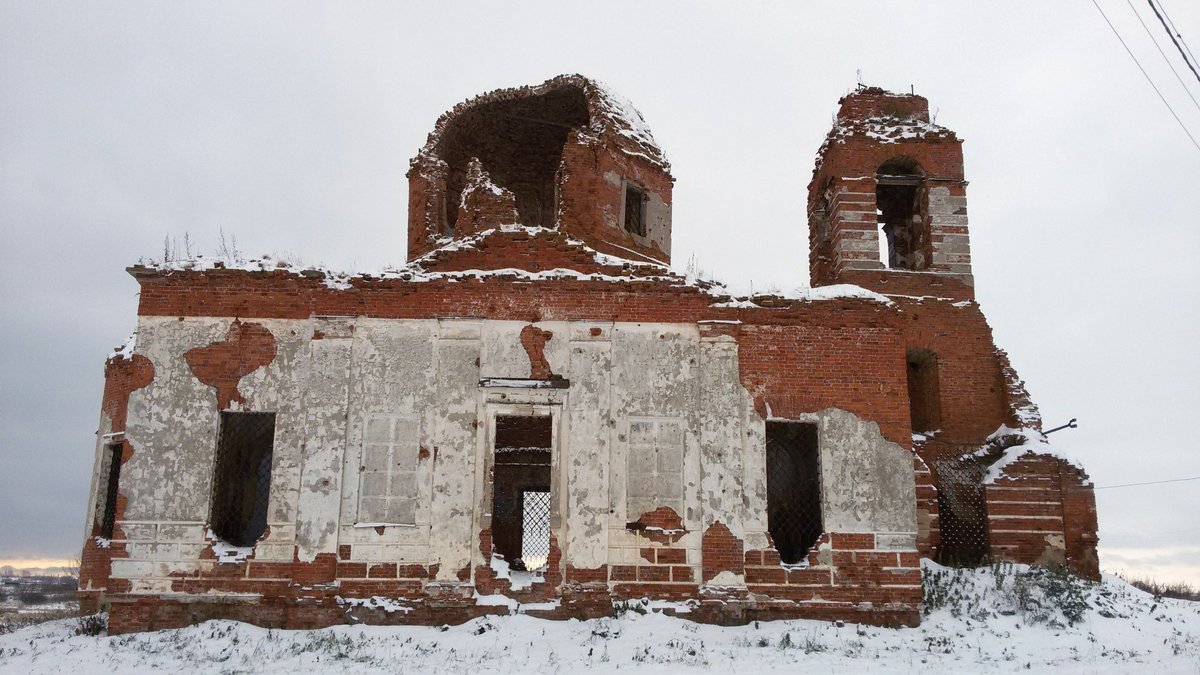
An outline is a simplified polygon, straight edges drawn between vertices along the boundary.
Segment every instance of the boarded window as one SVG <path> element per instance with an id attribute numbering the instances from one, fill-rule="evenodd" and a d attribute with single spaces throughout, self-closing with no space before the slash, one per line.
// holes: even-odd
<path id="1" fill-rule="evenodd" d="M 644 217 L 644 191 L 631 184 L 626 184 L 624 200 L 624 230 L 639 236 L 646 236 Z"/>
<path id="2" fill-rule="evenodd" d="M 419 459 L 419 422 L 416 418 L 390 415 L 372 415 L 367 417 L 360 471 L 359 507 L 357 523 L 388 524 L 415 524 L 417 497 L 416 473 Z"/>
<path id="3" fill-rule="evenodd" d="M 272 463 L 275 417 L 273 413 L 222 412 L 220 419 L 220 431 L 216 455 L 210 524 L 215 534 L 225 541 L 236 546 L 252 546 L 262 535 L 266 527 Z"/>
<path id="4" fill-rule="evenodd" d="M 768 496 L 768 530 L 783 562 L 789 564 L 801 562 L 822 532 L 819 451 L 817 429 L 813 424 L 785 422 L 767 422 L 766 461 Z"/>
<path id="5" fill-rule="evenodd" d="M 99 537 L 112 538 L 114 530 L 123 443 L 115 443 L 105 446 L 101 470 L 102 480 L 98 487 L 96 523 L 96 531 Z"/>
<path id="6" fill-rule="evenodd" d="M 683 514 L 683 465 L 684 443 L 682 427 L 678 420 L 636 420 L 629 423 L 629 450 L 627 468 L 627 509 L 631 519 L 665 506 L 672 508 L 678 514 Z"/>

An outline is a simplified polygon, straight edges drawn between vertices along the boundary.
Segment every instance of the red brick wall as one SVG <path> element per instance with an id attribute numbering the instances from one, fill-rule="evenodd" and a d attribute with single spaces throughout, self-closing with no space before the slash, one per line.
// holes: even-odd
<path id="1" fill-rule="evenodd" d="M 754 398 L 756 410 L 764 417 L 770 416 L 796 420 L 800 414 L 836 407 L 850 411 L 864 419 L 877 422 L 884 437 L 906 448 L 911 448 L 903 337 L 892 313 L 880 311 L 874 317 L 846 307 L 844 312 L 813 317 L 803 325 L 743 325 L 738 333 L 739 361 L 742 383 Z"/>
<path id="2" fill-rule="evenodd" d="M 990 327 L 976 303 L 960 306 L 948 301 L 932 299 L 918 300 L 892 297 L 900 306 L 905 346 L 909 349 L 927 350 L 936 356 L 941 415 L 941 433 L 937 436 L 955 441 L 980 444 L 1008 419 L 1007 389 Z"/>
<path id="3" fill-rule="evenodd" d="M 673 179 L 657 165 L 638 157 L 627 154 L 611 144 L 592 141 L 587 143 L 569 142 L 564 150 L 562 169 L 563 183 L 560 206 L 560 228 L 581 238 L 593 248 L 620 257 L 630 257 L 629 250 L 644 254 L 647 258 L 670 264 L 670 252 L 640 243 L 620 226 L 623 185 L 620 180 L 612 181 L 609 177 L 625 178 L 656 194 L 669 206 L 672 201 Z"/>
<path id="4" fill-rule="evenodd" d="M 1045 455 L 1028 454 L 1003 468 L 1004 476 L 985 488 L 990 550 L 993 557 L 1029 564 L 1064 565 L 1081 575 L 1094 580 L 1100 579 L 1097 555 L 1097 521 L 1093 487 L 1083 471 L 1057 458 Z"/>
<path id="5" fill-rule="evenodd" d="M 826 619 L 862 620 L 861 603 L 870 603 L 879 608 L 891 607 L 890 611 L 874 619 L 875 623 L 916 626 L 919 622 L 918 609 L 922 594 L 918 552 L 877 549 L 876 535 L 869 533 L 826 533 L 820 538 L 808 555 L 807 566 L 784 566 L 774 549 L 747 551 L 745 555 L 746 582 L 751 593 L 793 601 L 805 609 L 803 616 Z"/>

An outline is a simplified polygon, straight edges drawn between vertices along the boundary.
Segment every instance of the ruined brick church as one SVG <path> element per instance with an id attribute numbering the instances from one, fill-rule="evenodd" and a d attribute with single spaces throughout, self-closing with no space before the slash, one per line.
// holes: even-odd
<path id="1" fill-rule="evenodd" d="M 916 625 L 922 596 L 920 558 L 967 565 L 990 559 L 1062 565 L 1097 578 L 1095 500 L 1086 474 L 1047 445 L 1038 413 L 974 300 L 961 139 L 930 121 L 926 99 L 863 87 L 843 98 L 807 189 L 811 289 L 740 297 L 719 284 L 672 271 L 672 178 L 670 166 L 636 108 L 592 79 L 563 75 L 536 86 L 495 91 L 464 102 L 439 119 L 409 171 L 408 263 L 380 273 L 345 275 L 270 261 L 202 258 L 139 264 L 128 269 L 141 288 L 135 339 L 108 359 L 80 583 L 84 609 L 108 608 L 112 633 L 179 626 L 211 618 L 231 618 L 271 627 L 316 627 L 342 623 L 455 623 L 486 614 L 523 613 L 552 618 L 601 616 L 628 601 L 719 624 L 796 617 Z"/>

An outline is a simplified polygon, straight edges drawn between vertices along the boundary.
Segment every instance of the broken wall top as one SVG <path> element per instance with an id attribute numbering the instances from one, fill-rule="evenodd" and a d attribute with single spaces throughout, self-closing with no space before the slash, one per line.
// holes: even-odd
<path id="1" fill-rule="evenodd" d="M 451 241 L 507 225 L 563 229 L 604 253 L 669 264 L 672 178 L 668 161 L 639 112 L 628 101 L 597 82 L 579 75 L 562 75 L 538 85 L 497 90 L 465 101 L 441 117 L 409 170 L 408 260 L 413 260 Z"/>
<path id="2" fill-rule="evenodd" d="M 627 153 L 641 157 L 669 173 L 670 165 L 665 154 L 656 141 L 641 114 L 629 100 L 613 91 L 601 82 L 578 74 L 557 76 L 540 84 L 498 89 L 461 102 L 438 119 L 424 146 L 412 161 L 414 169 L 424 158 L 440 158 L 447 135 L 474 112 L 492 106 L 534 101 L 540 98 L 552 98 L 549 107 L 567 107 L 572 96 L 578 96 L 586 108 L 586 117 L 576 117 L 576 124 L 597 135 L 608 134 Z"/>
<path id="3" fill-rule="evenodd" d="M 872 177 L 884 162 L 899 157 L 905 157 L 916 161 L 927 176 L 943 180 L 964 181 L 961 141 L 953 131 L 931 121 L 927 98 L 913 94 L 899 94 L 868 86 L 841 98 L 836 121 L 817 153 L 810 193 L 825 187 L 829 180 L 841 177 Z"/>

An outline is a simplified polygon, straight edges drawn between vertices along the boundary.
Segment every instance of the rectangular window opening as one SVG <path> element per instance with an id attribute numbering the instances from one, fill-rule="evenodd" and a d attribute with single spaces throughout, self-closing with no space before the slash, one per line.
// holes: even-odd
<path id="1" fill-rule="evenodd" d="M 551 460 L 553 419 L 548 415 L 526 416 L 497 416 L 495 420 L 493 482 L 492 537 L 494 554 L 507 562 L 512 570 L 533 571 L 545 567 L 549 558 L 550 526 Z"/>
<path id="2" fill-rule="evenodd" d="M 921 210 L 922 198 L 922 177 L 918 175 L 894 175 L 879 173 L 877 177 L 876 204 L 880 238 L 880 259 L 884 266 L 889 269 L 920 270 L 927 268 L 928 264 L 924 251 L 927 235 Z"/>
<path id="3" fill-rule="evenodd" d="M 925 432 L 938 430 L 941 426 L 940 395 L 939 390 L 937 356 L 928 350 L 909 349 L 906 355 L 907 386 L 910 404 L 910 414 L 911 428 L 913 432 Z"/>
<path id="4" fill-rule="evenodd" d="M 644 213 L 645 192 L 636 186 L 627 183 L 625 187 L 624 202 L 624 229 L 629 232 L 638 236 L 646 236 Z"/>
<path id="5" fill-rule="evenodd" d="M 267 513 L 271 476 L 275 420 L 275 413 L 220 412 L 220 429 L 215 462 L 210 525 L 216 535 L 230 544 L 241 547 L 254 545 L 266 529 Z"/>
<path id="6" fill-rule="evenodd" d="M 795 564 L 802 561 L 823 531 L 820 490 L 821 486 L 818 438 L 816 425 L 807 423 L 783 422 L 768 422 L 766 426 L 766 463 L 768 498 L 768 532 L 784 564 Z"/>
<path id="7" fill-rule="evenodd" d="M 106 446 L 104 460 L 106 467 L 104 474 L 105 478 L 101 488 L 103 491 L 101 495 L 102 499 L 98 522 L 98 536 L 107 539 L 111 539 L 114 531 L 121 463 L 123 451 L 123 443 L 114 443 Z"/>

